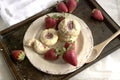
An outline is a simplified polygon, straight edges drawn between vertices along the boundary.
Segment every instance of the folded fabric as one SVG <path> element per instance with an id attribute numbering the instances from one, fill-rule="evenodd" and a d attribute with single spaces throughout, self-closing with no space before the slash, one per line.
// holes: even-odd
<path id="1" fill-rule="evenodd" d="M 5 22 L 6 22 L 10 25 L 16 24 L 17 23 L 35 14 L 42 11 L 43 10 L 44 10 L 57 3 L 57 1 L 62 1 L 60 0 L 44 0 L 46 1 L 42 0 L 4 0 L 0 1 L 0 6 L 1 10 L 0 12 L 1 16 Z"/>

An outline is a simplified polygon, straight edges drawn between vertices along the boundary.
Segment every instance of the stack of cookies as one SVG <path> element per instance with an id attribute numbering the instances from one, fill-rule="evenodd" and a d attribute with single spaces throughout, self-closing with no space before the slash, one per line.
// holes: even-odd
<path id="1" fill-rule="evenodd" d="M 72 41 L 72 42 L 76 40 L 80 32 L 81 27 L 79 23 L 80 22 L 78 22 L 75 20 L 70 18 L 66 18 L 60 22 L 58 26 L 58 32 L 60 40 L 66 41 L 67 42 Z"/>

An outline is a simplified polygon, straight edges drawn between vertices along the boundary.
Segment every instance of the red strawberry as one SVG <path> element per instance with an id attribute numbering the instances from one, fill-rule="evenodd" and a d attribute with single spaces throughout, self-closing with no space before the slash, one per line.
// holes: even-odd
<path id="1" fill-rule="evenodd" d="M 70 45 L 67 49 L 65 53 L 64 53 L 62 57 L 63 57 L 64 61 L 65 61 L 74 66 L 77 66 L 77 61 L 78 63 L 77 59 L 77 55 L 75 51 L 75 47 Z"/>
<path id="2" fill-rule="evenodd" d="M 66 4 L 68 8 L 68 12 L 71 13 L 74 11 L 77 6 L 77 1 L 75 0 L 66 0 Z"/>
<path id="3" fill-rule="evenodd" d="M 64 46 L 67 50 L 71 45 L 74 50 L 75 48 L 75 43 L 73 42 L 66 42 Z"/>
<path id="4" fill-rule="evenodd" d="M 24 60 L 25 58 L 25 53 L 21 50 L 13 50 L 12 53 L 12 58 L 17 61 L 19 61 L 19 62 Z"/>
<path id="5" fill-rule="evenodd" d="M 94 19 L 101 21 L 105 20 L 104 19 L 102 12 L 98 9 L 93 9 L 92 12 L 92 14 L 91 14 Z"/>
<path id="6" fill-rule="evenodd" d="M 56 10 L 59 12 L 68 12 L 68 9 L 65 3 L 63 2 L 58 2 L 57 7 L 56 5 Z"/>
<path id="7" fill-rule="evenodd" d="M 46 29 L 55 27 L 57 23 L 56 19 L 52 17 L 48 16 L 45 18 L 45 27 Z"/>
<path id="8" fill-rule="evenodd" d="M 47 51 L 44 55 L 44 58 L 47 60 L 55 60 L 59 57 L 58 56 L 55 49 L 53 48 L 51 48 L 51 49 Z"/>
<path id="9" fill-rule="evenodd" d="M 64 19 L 66 18 L 62 16 L 58 16 L 57 25 L 56 26 L 56 30 L 58 30 L 58 26 L 60 22 Z"/>
<path id="10" fill-rule="evenodd" d="M 66 18 L 62 16 L 59 16 L 57 21 L 58 23 L 58 24 L 64 19 Z"/>
<path id="11" fill-rule="evenodd" d="M 68 42 L 66 42 L 64 46 L 66 49 L 70 46 L 70 43 Z"/>

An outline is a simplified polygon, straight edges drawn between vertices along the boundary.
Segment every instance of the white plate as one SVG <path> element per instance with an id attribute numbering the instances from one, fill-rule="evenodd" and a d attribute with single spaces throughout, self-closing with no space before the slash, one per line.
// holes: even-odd
<path id="1" fill-rule="evenodd" d="M 78 64 L 77 66 L 73 66 L 65 62 L 61 59 L 59 59 L 55 61 L 49 61 L 44 59 L 43 56 L 38 54 L 30 48 L 25 46 L 25 42 L 28 40 L 33 39 L 39 39 L 40 32 L 44 29 L 44 20 L 46 16 L 46 15 L 43 16 L 34 21 L 30 26 L 26 32 L 24 38 L 23 42 L 24 46 L 23 46 L 27 57 L 33 66 L 37 68 L 37 69 L 49 74 L 60 75 L 70 73 L 78 69 L 85 64 L 85 63 L 87 59 L 91 53 L 93 48 L 93 38 L 91 32 L 89 28 L 85 23 L 84 21 L 77 17 L 71 14 L 66 13 L 67 15 L 67 17 L 73 18 L 77 20 L 80 24 L 82 27 L 80 34 L 77 39 L 76 44 L 77 44 L 76 49 L 78 57 Z M 57 15 L 65 15 L 62 13 L 48 13 L 50 14 L 46 14 L 51 16 L 56 14 Z"/>

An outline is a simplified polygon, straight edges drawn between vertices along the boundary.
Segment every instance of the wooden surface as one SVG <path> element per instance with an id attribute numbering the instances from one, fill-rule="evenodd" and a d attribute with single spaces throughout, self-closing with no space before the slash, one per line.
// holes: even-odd
<path id="1" fill-rule="evenodd" d="M 16 80 L 51 80 L 66 80 L 78 73 L 82 71 L 83 70 L 96 62 L 102 58 L 108 55 L 115 50 L 119 48 L 120 48 L 120 38 L 118 38 L 118 37 L 114 40 L 107 46 L 105 48 L 100 56 L 94 61 L 88 64 L 86 64 L 82 67 L 74 72 L 66 75 L 53 75 L 47 74 L 38 70 L 32 66 L 32 65 L 27 58 L 22 62 L 20 63 L 14 62 L 11 57 L 11 51 L 15 49 L 23 49 L 23 43 L 22 43 L 25 31 L 26 31 L 29 26 L 34 20 L 43 15 L 50 12 L 55 12 L 54 8 L 50 8 L 29 18 L 22 22 L 12 26 L 11 27 L 4 30 L 0 32 L 0 47 L 6 62 L 8 65 L 11 71 L 11 72 Z M 104 11 L 95 1 L 96 0 L 80 0 L 76 9 L 73 13 L 75 15 L 79 17 L 84 20 L 89 27 L 92 32 L 94 40 L 94 43 L 95 45 L 103 41 L 109 37 L 116 31 L 120 28 L 119 27 Z M 91 14 L 90 14 L 93 8 L 97 8 L 96 7 L 100 9 L 103 13 L 105 18 L 106 19 L 102 22 L 97 21 L 91 18 Z"/>

